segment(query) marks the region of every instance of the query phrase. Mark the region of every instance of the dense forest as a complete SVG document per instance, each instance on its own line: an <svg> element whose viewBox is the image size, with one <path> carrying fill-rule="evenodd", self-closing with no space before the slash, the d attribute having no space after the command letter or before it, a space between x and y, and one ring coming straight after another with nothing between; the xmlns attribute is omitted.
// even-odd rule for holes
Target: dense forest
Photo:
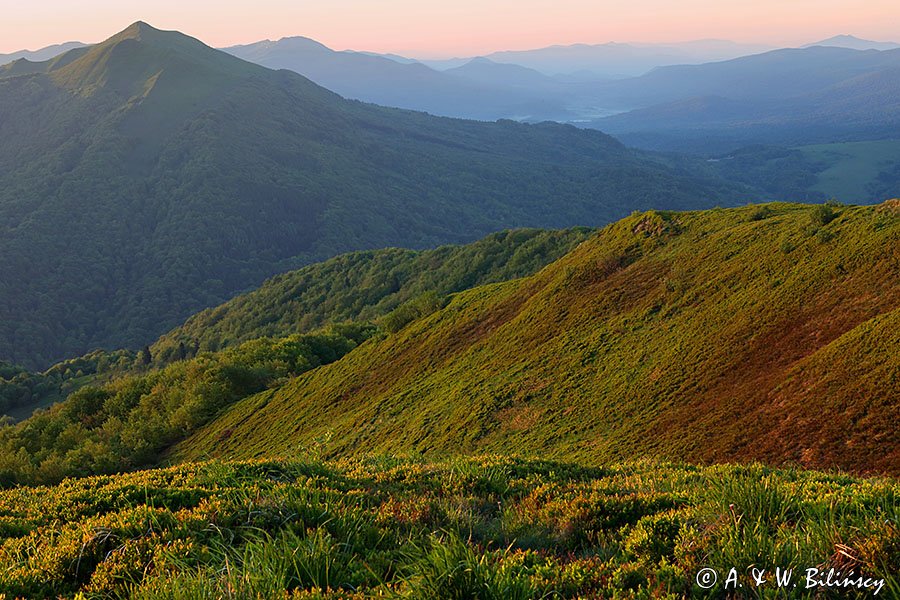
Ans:
<svg viewBox="0 0 900 600"><path fill-rule="evenodd" d="M65 477L101 473L114 473L155 464L166 449L210 421L224 408L243 398L284 382L288 378L336 360L377 331L374 327L362 324L335 328L318 334L296 335L278 339L261 338L215 354L202 354L189 360L177 361L164 368L126 374L103 386L83 386L62 402L36 414L17 426L6 425L0 432L0 485L19 483L54 483Z"/></svg>
<svg viewBox="0 0 900 600"><path fill-rule="evenodd" d="M137 353L126 350L110 352L98 350L83 356L59 362L43 372L32 372L19 366L8 363L0 362L0 414L17 418L26 417L37 408L41 408L65 398L68 393L90 381L95 381L99 377L109 377L143 366L148 353Z"/></svg>

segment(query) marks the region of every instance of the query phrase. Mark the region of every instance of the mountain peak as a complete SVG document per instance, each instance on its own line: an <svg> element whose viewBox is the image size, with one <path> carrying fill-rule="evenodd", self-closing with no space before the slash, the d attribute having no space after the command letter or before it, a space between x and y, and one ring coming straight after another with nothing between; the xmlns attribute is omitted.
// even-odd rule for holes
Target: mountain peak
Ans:
<svg viewBox="0 0 900 600"><path fill-rule="evenodd" d="M142 40L163 33L161 30L155 28L143 21L137 21L110 39L129 39Z"/></svg>
<svg viewBox="0 0 900 600"><path fill-rule="evenodd" d="M833 37L825 41L846 41L863 42L867 42L870 40L865 40L857 36L850 34L841 34Z"/></svg>
<svg viewBox="0 0 900 600"><path fill-rule="evenodd" d="M892 42L882 42L869 40L857 37L851 34L840 34L805 46L803 47L822 46L832 46L858 50L888 50L900 48L900 44Z"/></svg>
<svg viewBox="0 0 900 600"><path fill-rule="evenodd" d="M154 46L163 46L174 49L195 51L201 48L211 50L210 48L198 40L179 31L160 30L143 21L137 21L98 45L98 47L104 47L113 46L121 42L131 40Z"/></svg>
<svg viewBox="0 0 900 600"><path fill-rule="evenodd" d="M189 96L205 97L226 78L245 74L261 68L204 45L201 41L180 32L159 30L143 21L137 21L101 43L82 49L72 50L44 68L60 86L92 93L101 88L111 89L128 98L146 95L151 88L159 95L159 75L164 72L172 101L187 108ZM190 86L183 83L190 80Z"/></svg>

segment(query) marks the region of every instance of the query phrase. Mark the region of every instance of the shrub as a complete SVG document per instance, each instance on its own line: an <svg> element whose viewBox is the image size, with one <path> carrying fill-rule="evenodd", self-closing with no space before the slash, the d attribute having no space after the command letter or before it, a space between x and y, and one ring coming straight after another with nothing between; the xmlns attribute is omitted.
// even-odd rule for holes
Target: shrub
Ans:
<svg viewBox="0 0 900 600"><path fill-rule="evenodd" d="M415 320L431 314L443 308L446 304L446 299L442 297L433 291L429 291L401 305L383 317L380 323L385 330L391 333L396 333L408 324Z"/></svg>
<svg viewBox="0 0 900 600"><path fill-rule="evenodd" d="M749 215L748 220L752 222L757 221L764 220L774 215L774 211L768 206L761 206L757 208Z"/></svg>
<svg viewBox="0 0 900 600"><path fill-rule="evenodd" d="M826 203L821 205L817 205L812 211L811 218L813 224L819 226L823 226L832 222L839 214L835 209L838 205L835 203Z"/></svg>

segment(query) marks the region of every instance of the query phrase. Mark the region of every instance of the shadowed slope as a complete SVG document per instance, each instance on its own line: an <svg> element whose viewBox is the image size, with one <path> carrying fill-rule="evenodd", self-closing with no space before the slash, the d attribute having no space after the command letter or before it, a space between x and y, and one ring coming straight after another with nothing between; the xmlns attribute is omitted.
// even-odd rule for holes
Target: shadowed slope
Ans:
<svg viewBox="0 0 900 600"><path fill-rule="evenodd" d="M72 51L45 63L15 63L0 74L0 253L0 358L34 368L99 347L141 347L203 307L214 306L280 272L344 252L393 246L418 248L471 241L502 228L530 226L553 227L600 224L651 204L687 208L734 201L743 191L707 177L670 169L649 156L632 152L608 136L553 124L480 123L445 119L347 101L296 74L255 66L181 34L137 23L101 44Z"/></svg>

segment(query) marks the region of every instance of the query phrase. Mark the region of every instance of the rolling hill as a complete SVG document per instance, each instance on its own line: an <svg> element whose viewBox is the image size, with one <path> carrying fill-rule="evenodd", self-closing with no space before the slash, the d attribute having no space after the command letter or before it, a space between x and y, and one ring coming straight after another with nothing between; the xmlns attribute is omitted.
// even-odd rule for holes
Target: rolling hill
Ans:
<svg viewBox="0 0 900 600"><path fill-rule="evenodd" d="M703 207L734 202L746 194L745 189L687 169L672 169L653 157L629 150L607 135L554 124L480 123L439 118L348 101L294 73L266 69L213 49L188 36L137 23L103 43L71 51L44 63L17 60L0 73L0 241L0 310L0 358L34 368L99 347L141 347L200 308L216 305L274 274L346 251L395 246L418 248L470 241L507 227L599 225L638 209Z"/></svg>
<svg viewBox="0 0 900 600"><path fill-rule="evenodd" d="M194 315L181 326L166 334L151 346L152 356L163 365L176 356L180 346L201 351L212 351L260 337L278 337L296 333L307 333L332 323L375 320L424 294L446 295L490 283L495 283L529 275L564 255L590 236L593 231L585 227L559 231L521 230L500 232L464 246L444 246L431 250L414 251L396 248L347 254L274 277L255 290L241 295L226 303Z"/></svg>
<svg viewBox="0 0 900 600"><path fill-rule="evenodd" d="M439 455L479 452L515 452L596 464L640 455L713 462L757 460L867 472L900 473L900 439L894 424L900 416L900 366L896 350L900 345L900 205L895 200L875 207L772 205L695 213L643 213L621 220L532 277L478 288L452 296L448 304L387 337L371 339L339 361L240 402L173 449L171 459L181 461L209 457L282 456L292 448L326 438L329 455L410 452Z"/></svg>
<svg viewBox="0 0 900 600"><path fill-rule="evenodd" d="M294 334L310 334L328 326L379 319L408 302L430 294L448 294L480 285L529 275L562 256L592 233L587 227L557 231L521 230L498 232L471 244L418 251L395 248L351 253L276 276L256 290L241 295L220 306L202 311L146 348L139 350L95 351L83 356L64 360L43 371L34 372L0 361L0 415L21 421L38 409L50 407L86 385L98 385L146 370L149 366L160 367L206 352L216 351L265 337L281 338Z"/></svg>

